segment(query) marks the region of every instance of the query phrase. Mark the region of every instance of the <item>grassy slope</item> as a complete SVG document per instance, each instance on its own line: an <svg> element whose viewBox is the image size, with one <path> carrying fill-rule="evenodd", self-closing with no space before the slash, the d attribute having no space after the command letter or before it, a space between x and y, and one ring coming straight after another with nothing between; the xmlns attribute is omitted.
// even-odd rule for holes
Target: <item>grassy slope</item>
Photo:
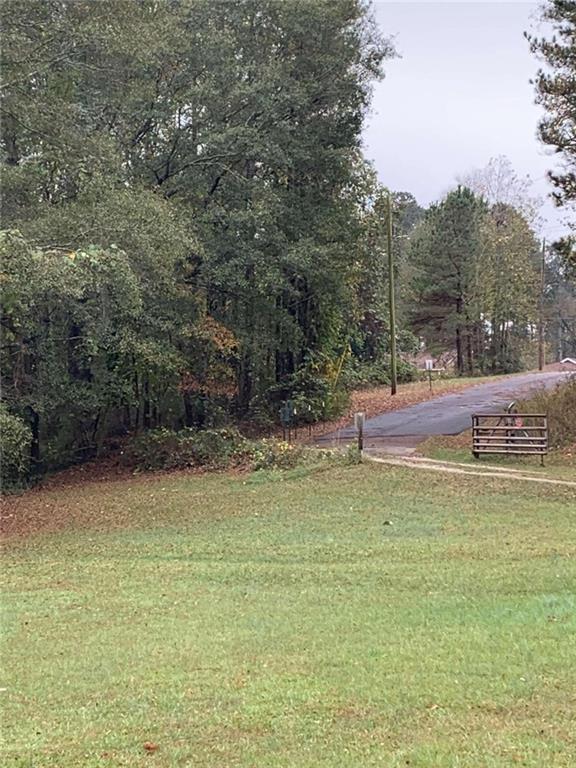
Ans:
<svg viewBox="0 0 576 768"><path fill-rule="evenodd" d="M511 455L488 454L477 459L473 457L471 449L472 441L470 430L459 435L449 436L433 436L418 445L418 453L430 458L444 461L461 462L470 464L471 468L480 469L487 465L493 465L522 471L527 474L555 479L576 481L576 451L571 448L553 451L545 457L544 467L541 464L540 457Z"/></svg>
<svg viewBox="0 0 576 768"><path fill-rule="evenodd" d="M576 763L575 694L576 686L574 529L576 496L568 489L444 476L369 466L243 477L168 477L56 489L17 500L13 511L25 516L28 503L66 527L10 541L7 548L4 630L3 759L10 766L311 766L444 766L474 768L493 766L572 766ZM158 751L147 755L143 743L158 743Z"/></svg>

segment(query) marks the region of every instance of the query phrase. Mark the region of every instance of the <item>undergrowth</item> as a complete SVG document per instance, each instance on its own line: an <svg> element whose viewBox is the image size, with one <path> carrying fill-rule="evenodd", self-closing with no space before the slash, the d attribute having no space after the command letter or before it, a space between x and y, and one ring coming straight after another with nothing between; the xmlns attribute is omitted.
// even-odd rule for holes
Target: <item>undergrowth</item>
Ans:
<svg viewBox="0 0 576 768"><path fill-rule="evenodd" d="M544 413L548 415L549 439L550 448L561 448L576 443L576 378L572 377L568 381L560 384L552 390L540 390L529 398L518 402L518 412Z"/></svg>
<svg viewBox="0 0 576 768"><path fill-rule="evenodd" d="M305 446L272 439L249 440L236 429L231 428L204 430L185 429L178 431L163 428L144 433L128 442L123 453L123 462L135 470L148 471L200 468L219 470L240 467L250 470L271 469L289 469L323 460L329 460L351 464L358 463L360 457L350 452L344 453L314 449Z"/></svg>

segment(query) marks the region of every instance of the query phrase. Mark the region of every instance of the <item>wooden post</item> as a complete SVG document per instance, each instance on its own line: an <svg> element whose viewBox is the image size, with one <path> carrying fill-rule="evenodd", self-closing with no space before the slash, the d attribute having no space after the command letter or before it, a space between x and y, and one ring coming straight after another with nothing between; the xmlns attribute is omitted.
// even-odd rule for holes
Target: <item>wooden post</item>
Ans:
<svg viewBox="0 0 576 768"><path fill-rule="evenodd" d="M397 389L397 372L396 349L396 334L395 301L394 266L392 247L392 215L391 196L388 192L387 205L387 234L388 256L389 280L389 304L390 326L390 345L391 367L390 373L391 379L391 394L395 396Z"/></svg>
<svg viewBox="0 0 576 768"><path fill-rule="evenodd" d="M542 240L541 279L539 305L538 339L538 366L540 371L544 369L545 361L544 336L544 301L545 279L545 239Z"/></svg>
<svg viewBox="0 0 576 768"><path fill-rule="evenodd" d="M474 448L475 439L476 435L476 429L478 422L478 418L474 415L472 415L472 432L473 448ZM473 450L473 455L474 459L478 459L479 458L479 454L475 451Z"/></svg>
<svg viewBox="0 0 576 768"><path fill-rule="evenodd" d="M354 422L357 432L357 441L358 449L360 453L363 451L363 430L365 418L365 414L363 412L359 412L354 415Z"/></svg>

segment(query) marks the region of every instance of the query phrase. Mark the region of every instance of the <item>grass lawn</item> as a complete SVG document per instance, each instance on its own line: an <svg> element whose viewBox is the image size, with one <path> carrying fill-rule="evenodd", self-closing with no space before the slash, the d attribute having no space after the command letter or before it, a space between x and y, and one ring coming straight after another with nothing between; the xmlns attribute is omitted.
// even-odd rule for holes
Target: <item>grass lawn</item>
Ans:
<svg viewBox="0 0 576 768"><path fill-rule="evenodd" d="M10 538L5 546L3 611L2 764L10 766L93 766L288 767L354 766L483 768L509 766L544 768L576 765L576 559L576 495L572 489L365 465L245 476L164 476L48 489L9 501L5 519L25 528L35 520L36 532Z"/></svg>
<svg viewBox="0 0 576 768"><path fill-rule="evenodd" d="M468 463L475 469L481 469L487 465L492 465L507 469L519 470L526 474L563 480L576 481L576 447L551 451L545 458L543 467L539 456L486 454L477 459L473 457L471 449L472 442L471 429L458 435L450 436L433 436L418 445L418 452L426 457L438 460Z"/></svg>

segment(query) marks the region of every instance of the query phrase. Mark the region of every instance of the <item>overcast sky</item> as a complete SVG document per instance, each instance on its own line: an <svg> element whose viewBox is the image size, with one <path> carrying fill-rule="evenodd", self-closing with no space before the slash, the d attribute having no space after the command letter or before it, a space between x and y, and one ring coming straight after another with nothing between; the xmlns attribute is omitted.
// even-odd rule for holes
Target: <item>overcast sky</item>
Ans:
<svg viewBox="0 0 576 768"><path fill-rule="evenodd" d="M534 103L534 90L530 82L538 67L538 62L530 52L522 32L538 28L538 4L525 2L380 2L375 2L376 20L385 36L393 35L400 58L386 63L386 78L375 86L372 111L364 133L365 154L373 161L381 181L393 189L412 192L423 206L439 198L455 183L456 176L475 168L485 166L492 156L507 155L519 174L529 174L534 181L534 192L544 198L551 191L544 175L554 162L549 150L538 141L536 131L541 110ZM560 223L565 215L546 202L543 212L546 220L542 233L553 239L564 231Z"/></svg>

